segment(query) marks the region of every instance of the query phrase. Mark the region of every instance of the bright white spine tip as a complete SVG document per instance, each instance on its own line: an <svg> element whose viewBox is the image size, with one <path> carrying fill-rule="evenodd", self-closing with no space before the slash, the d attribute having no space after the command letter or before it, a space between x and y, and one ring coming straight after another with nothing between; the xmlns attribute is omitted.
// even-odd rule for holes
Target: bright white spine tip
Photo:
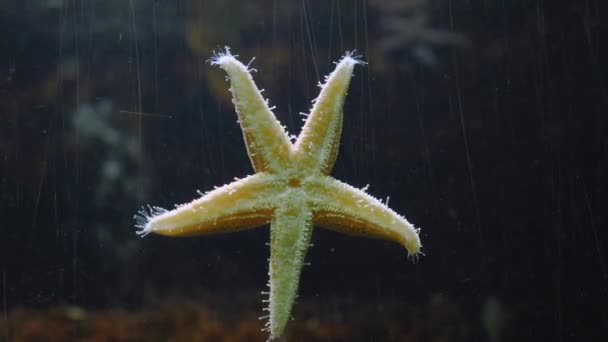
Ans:
<svg viewBox="0 0 608 342"><path fill-rule="evenodd" d="M154 218L167 212L167 210L161 207L153 206L148 205L143 207L139 211L134 217L136 222L135 226L137 229L136 233L140 236L144 237L153 231L152 230L149 224L150 220Z"/></svg>

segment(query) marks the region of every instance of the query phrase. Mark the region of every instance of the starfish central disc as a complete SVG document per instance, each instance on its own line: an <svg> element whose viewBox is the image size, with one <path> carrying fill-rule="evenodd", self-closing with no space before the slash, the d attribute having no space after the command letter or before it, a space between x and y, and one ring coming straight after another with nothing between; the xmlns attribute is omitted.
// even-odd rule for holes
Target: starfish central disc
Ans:
<svg viewBox="0 0 608 342"><path fill-rule="evenodd" d="M302 184L301 180L297 178L290 178L288 181L288 186L292 188L299 188Z"/></svg>

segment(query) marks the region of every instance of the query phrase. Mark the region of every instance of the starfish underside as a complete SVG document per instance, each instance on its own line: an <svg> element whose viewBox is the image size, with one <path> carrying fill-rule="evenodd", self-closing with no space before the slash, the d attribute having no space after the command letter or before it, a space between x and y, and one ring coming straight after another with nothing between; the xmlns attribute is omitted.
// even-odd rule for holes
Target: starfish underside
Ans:
<svg viewBox="0 0 608 342"><path fill-rule="evenodd" d="M270 109L253 80L249 69L227 51L212 58L211 63L220 67L226 71L231 84L230 88L249 157L256 173L203 194L200 198L169 211L152 206L137 215L139 234L154 233L169 236L183 236L227 232L251 228L270 223L271 234L270 249L268 315L267 326L271 339L282 335L296 297L301 270L310 241L313 225L345 233L362 235L395 241L404 246L410 255L417 255L421 246L417 230L404 218L364 191L339 181L329 176L337 155L342 126L343 106L354 66L362 62L348 54L338 62L335 70L326 79L300 134L293 143Z"/></svg>

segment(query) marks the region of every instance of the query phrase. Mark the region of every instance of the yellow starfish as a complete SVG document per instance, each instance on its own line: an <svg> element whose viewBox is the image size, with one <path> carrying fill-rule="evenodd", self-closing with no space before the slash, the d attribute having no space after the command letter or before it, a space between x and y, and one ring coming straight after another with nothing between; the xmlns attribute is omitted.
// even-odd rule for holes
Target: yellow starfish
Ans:
<svg viewBox="0 0 608 342"><path fill-rule="evenodd" d="M255 84L248 68L240 62L227 50L213 57L210 63L224 69L229 77L233 99L249 157L256 173L206 193L200 198L169 211L156 207L149 207L136 216L139 234L155 233L168 236L182 236L226 232L247 229L270 223L271 235L270 246L268 328L271 339L281 336L288 320L297 291L302 266L310 241L313 225L351 234L363 235L395 241L405 246L410 255L417 255L421 246L417 230L404 218L364 191L341 182L329 176L337 156L343 116L343 105L354 67L361 62L348 53L337 64L336 69L326 79L300 134L293 144L277 120Z"/></svg>

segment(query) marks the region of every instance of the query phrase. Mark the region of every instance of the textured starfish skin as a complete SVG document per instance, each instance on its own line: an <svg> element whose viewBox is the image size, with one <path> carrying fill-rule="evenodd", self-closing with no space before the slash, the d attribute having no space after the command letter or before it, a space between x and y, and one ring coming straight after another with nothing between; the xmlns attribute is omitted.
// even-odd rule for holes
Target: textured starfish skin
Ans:
<svg viewBox="0 0 608 342"><path fill-rule="evenodd" d="M335 71L328 76L297 140L293 144L268 106L254 82L248 68L227 52L214 57L211 62L226 71L231 84L230 88L250 160L256 173L204 194L200 198L169 211L153 206L137 215L139 234L154 233L169 236L181 236L227 232L256 227L270 222L271 236L270 246L268 327L271 339L282 335L296 297L300 275L314 225L345 233L362 235L395 241L403 245L411 255L418 254L421 246L417 230L404 218L364 191L341 182L329 176L337 156L342 125L343 105L354 67L359 61L347 54L337 65Z"/></svg>

